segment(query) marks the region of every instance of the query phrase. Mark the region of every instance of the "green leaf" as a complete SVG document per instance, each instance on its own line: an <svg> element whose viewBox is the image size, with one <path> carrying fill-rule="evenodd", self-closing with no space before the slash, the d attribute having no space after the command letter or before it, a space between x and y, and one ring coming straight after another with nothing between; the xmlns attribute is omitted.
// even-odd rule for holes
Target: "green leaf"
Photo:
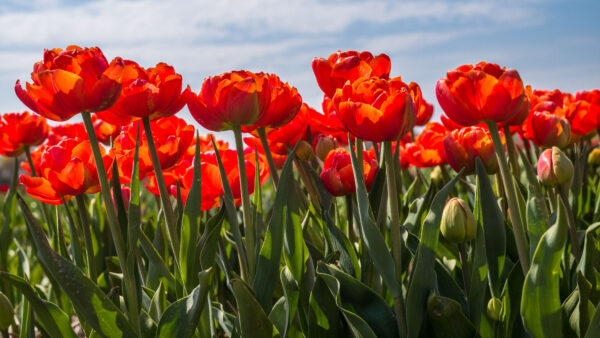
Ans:
<svg viewBox="0 0 600 338"><path fill-rule="evenodd" d="M28 302L30 307L32 307L35 313L35 317L45 331L52 337L71 337L76 338L78 337L71 327L71 320L68 315L64 312L55 304L40 298L26 280L18 276L10 274L0 270L0 278L12 284L20 293L24 295Z"/></svg>
<svg viewBox="0 0 600 338"><path fill-rule="evenodd" d="M139 239L141 247L153 267L155 268L159 275L163 277L166 283L174 290L176 286L175 278L170 272L167 266L154 246L147 236L143 231L139 231Z"/></svg>
<svg viewBox="0 0 600 338"><path fill-rule="evenodd" d="M96 284L86 277L81 270L52 250L41 228L22 198L18 195L18 201L25 216L27 226L31 237L37 249L37 257L46 270L65 292L82 320L95 330L108 336L121 337L136 337L135 332L124 315Z"/></svg>
<svg viewBox="0 0 600 338"><path fill-rule="evenodd" d="M374 334L378 337L398 337L399 333L395 316L392 310L381 296L355 278L331 265L319 263L317 270L321 273L330 275L336 279L339 283L339 288L337 291L339 295L338 304L342 309L352 312L366 322Z"/></svg>
<svg viewBox="0 0 600 338"><path fill-rule="evenodd" d="M344 331L342 325L342 316L337 307L336 300L332 295L324 279L325 274L317 274L315 282L310 296L308 316L308 337L317 337L321 338L336 337L342 337Z"/></svg>
<svg viewBox="0 0 600 338"><path fill-rule="evenodd" d="M462 171L436 194L422 227L420 240L415 259L407 294L406 307L407 311L408 337L418 337L423 322L427 307L427 298L431 292L433 280L435 279L435 274L434 269L440 229L441 215L447 199L448 195L461 175Z"/></svg>
<svg viewBox="0 0 600 338"><path fill-rule="evenodd" d="M503 215L496 202L496 197L494 194L491 183L481 160L478 157L476 161L477 181L479 186L479 199L481 210L481 222L485 237L485 249L487 260L489 282L491 287L495 294L499 294L501 286L500 276L502 275L506 252L506 235Z"/></svg>
<svg viewBox="0 0 600 338"><path fill-rule="evenodd" d="M230 281L237 304L237 308L239 313L239 319L242 337L247 337L268 338L279 335L272 323L268 318L263 309L254 296L249 286L242 280L235 278Z"/></svg>
<svg viewBox="0 0 600 338"><path fill-rule="evenodd" d="M157 330L156 337L171 337L184 338L193 336L200 319L201 312L205 306L210 285L210 281L212 273L212 269L201 271L198 276L199 284L189 295L175 302L168 307L161 318Z"/></svg>
<svg viewBox="0 0 600 338"><path fill-rule="evenodd" d="M195 154L193 162L193 178L189 193L184 207L182 216L179 261L181 268L182 278L186 286L190 287L196 283L197 259L197 254L196 247L198 239L199 228L201 216L201 204L202 200L201 185L201 173L200 152L199 137L196 138Z"/></svg>
<svg viewBox="0 0 600 338"><path fill-rule="evenodd" d="M427 304L428 316L430 323L429 329L433 334L434 337L444 338L449 337L476 337L476 332L475 328L461 310L460 304L454 300L432 294L429 298Z"/></svg>
<svg viewBox="0 0 600 338"><path fill-rule="evenodd" d="M544 233L535 252L533 261L524 283L521 304L521 313L526 330L535 337L562 337L561 318L561 303L559 291L559 279L561 258L567 236L566 211L564 204L560 200L556 224Z"/></svg>
<svg viewBox="0 0 600 338"><path fill-rule="evenodd" d="M293 176L293 159L296 146L291 155L287 158L281 173L280 180L276 194L272 213L261 248L257 263L256 272L253 284L253 288L256 292L256 297L259 302L265 311L270 311L271 309L273 291L277 282L281 257L283 250L284 231L286 222L287 200L290 195L294 193Z"/></svg>
<svg viewBox="0 0 600 338"><path fill-rule="evenodd" d="M472 249L469 256L470 280L470 287L468 300L469 304L469 309L468 314L475 327L479 327L482 313L485 311L485 299L488 283L488 271L486 251L486 234L484 231L483 212L481 206L482 195L480 190L482 185L477 183L476 188L474 211L478 229L475 240L471 242Z"/></svg>
<svg viewBox="0 0 600 338"><path fill-rule="evenodd" d="M402 289L396 278L395 265L392 257L384 239L376 226L371 214L364 178L359 169L356 155L354 151L350 151L355 182L358 206L358 211L360 220L362 237L375 266L380 274L392 297L394 298L402 296Z"/></svg>
<svg viewBox="0 0 600 338"><path fill-rule="evenodd" d="M204 229L204 231L197 245L196 251L199 255L200 263L200 267L205 270L214 265L217 247L218 247L219 237L225 216L225 208L221 207L218 212L218 213L211 217L208 221Z"/></svg>

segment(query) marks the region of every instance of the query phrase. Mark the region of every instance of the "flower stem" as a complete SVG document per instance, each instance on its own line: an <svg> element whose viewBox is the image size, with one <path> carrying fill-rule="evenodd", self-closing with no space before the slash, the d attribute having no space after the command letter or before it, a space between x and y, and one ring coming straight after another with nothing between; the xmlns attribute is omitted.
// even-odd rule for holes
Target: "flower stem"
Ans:
<svg viewBox="0 0 600 338"><path fill-rule="evenodd" d="M384 157L386 172L386 181L388 189L388 202L390 218L390 237L392 249L392 255L394 260L395 266L396 277L400 285L402 285L402 258L401 254L402 246L401 232L399 220L398 197L396 181L395 164L393 157L392 143L389 141L384 142ZM394 306L396 314L401 337L407 336L406 321L404 305L404 301L401 295L394 299ZM359 161L362 165L362 154L361 152ZM357 140L357 149L358 144L363 142Z"/></svg>
<svg viewBox="0 0 600 338"><path fill-rule="evenodd" d="M171 246L174 253L173 256L175 260L179 253L179 238L177 228L176 220L171 203L169 194L167 190L163 174L158 157L153 137L149 119L148 117L144 117L142 120L147 141L148 147L156 178L162 207L163 207L165 218L170 239ZM176 262L177 267L180 265Z"/></svg>
<svg viewBox="0 0 600 338"><path fill-rule="evenodd" d="M356 241L356 236L354 231L353 220L353 198L352 194L350 194L345 196L346 211L347 231L347 235L350 241L353 245Z"/></svg>
<svg viewBox="0 0 600 338"><path fill-rule="evenodd" d="M497 122L489 121L487 122L494 146L505 191L510 212L510 217L513 227L513 231L517 248L518 254L524 274L526 275L529 270L530 265L529 258L529 252L528 245L517 199L515 187L512 177L509 171L507 161L496 123Z"/></svg>
<svg viewBox="0 0 600 338"><path fill-rule="evenodd" d="M576 265L578 264L581 258L582 252L578 239L577 234L577 230L572 209L568 199L568 188L562 187L557 187L558 192L561 199L567 210L567 221L570 235L571 239L572 248L575 259Z"/></svg>
<svg viewBox="0 0 600 338"><path fill-rule="evenodd" d="M465 296L467 300L467 304L469 302L470 288L470 278L468 263L468 258L466 246L464 243L460 243L458 246L459 253L461 265L461 270L463 279L463 283Z"/></svg>
<svg viewBox="0 0 600 338"><path fill-rule="evenodd" d="M508 152L509 158L510 163L513 175L518 179L520 176L520 170L516 153L514 141L511 134L509 125L504 125L503 127L505 135Z"/></svg>
<svg viewBox="0 0 600 338"><path fill-rule="evenodd" d="M90 112L82 112L82 117L89 140L96 165L98 176L101 187L100 193L103 199L108 223L115 247L120 266L125 280L135 280L134 277L127 268L127 254L125 244L117 217L111 194L106 171L93 125ZM126 295L127 303L130 313L137 311L136 291L134 289L130 290L125 290L124 294ZM139 322L134 320L134 316L130 316L130 320L134 328L139 331ZM127 289L128 283L125 283Z"/></svg>
<svg viewBox="0 0 600 338"><path fill-rule="evenodd" d="M83 231L86 251L86 255L88 262L88 276L95 282L97 278L97 271L94 256L94 252L90 229L90 225L88 216L83 195L76 195L76 201L79 214L80 221L81 227Z"/></svg>
<svg viewBox="0 0 600 338"><path fill-rule="evenodd" d="M246 248L248 264L248 274L249 280L253 280L254 276L255 268L256 233L254 224L252 220L252 214L250 208L250 204L249 193L246 170L241 128L237 125L233 130L235 138L236 147L238 162L242 203L242 209L246 242Z"/></svg>
<svg viewBox="0 0 600 338"><path fill-rule="evenodd" d="M257 128L257 130L267 161L273 184L276 191L279 181L279 177L275 163L271 153L266 134L264 127Z"/></svg>

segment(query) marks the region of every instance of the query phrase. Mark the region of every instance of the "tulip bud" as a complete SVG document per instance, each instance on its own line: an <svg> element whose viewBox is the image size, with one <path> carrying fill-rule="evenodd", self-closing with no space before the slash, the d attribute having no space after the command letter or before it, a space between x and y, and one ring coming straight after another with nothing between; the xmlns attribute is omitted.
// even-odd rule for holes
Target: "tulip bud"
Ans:
<svg viewBox="0 0 600 338"><path fill-rule="evenodd" d="M502 305L502 301L498 298L496 297L492 297L489 301L487 305L487 313L489 317L495 321L498 321L500 317Z"/></svg>
<svg viewBox="0 0 600 338"><path fill-rule="evenodd" d="M0 291L0 330L7 330L10 325L12 324L14 315L14 310L12 305L8 298Z"/></svg>
<svg viewBox="0 0 600 338"><path fill-rule="evenodd" d="M435 166L437 167L434 167L430 174L431 181L434 185L438 185L439 186L443 184L443 176L442 171L440 166Z"/></svg>
<svg viewBox="0 0 600 338"><path fill-rule="evenodd" d="M301 140L296 151L296 157L301 160L308 161L312 160L314 156L314 154L312 148L308 142Z"/></svg>
<svg viewBox="0 0 600 338"><path fill-rule="evenodd" d="M569 185L575 171L573 165L569 158L557 147L552 147L554 148L544 150L540 156L538 161L537 172L539 181L547 187L553 187Z"/></svg>
<svg viewBox="0 0 600 338"><path fill-rule="evenodd" d="M446 204L443 210L440 229L443 236L448 240L455 243L463 243L474 239L476 235L477 229L473 214L471 210L464 200L457 198L451 198Z"/></svg>
<svg viewBox="0 0 600 338"><path fill-rule="evenodd" d="M600 149L599 147L595 147L590 153L588 157L588 164L593 165L591 166L596 166L600 165Z"/></svg>
<svg viewBox="0 0 600 338"><path fill-rule="evenodd" d="M332 150L338 147L337 141L334 137L329 135L319 134L313 142L313 149L318 158L324 161L328 153Z"/></svg>

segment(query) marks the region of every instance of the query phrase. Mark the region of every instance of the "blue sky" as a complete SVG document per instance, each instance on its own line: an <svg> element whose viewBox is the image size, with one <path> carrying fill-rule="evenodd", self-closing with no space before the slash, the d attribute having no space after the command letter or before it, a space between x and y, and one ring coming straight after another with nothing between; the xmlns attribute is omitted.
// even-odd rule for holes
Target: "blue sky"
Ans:
<svg viewBox="0 0 600 338"><path fill-rule="evenodd" d="M421 85L425 98L436 105L435 116L439 116L440 110L435 99L435 83L448 70L460 65L485 60L518 70L525 83L541 89L559 89L572 92L600 87L600 1L594 1L398 1L319 1L313 0L235 1L165 1L151 0L129 1L104 0L86 1L44 0L1 0L0 5L0 113L24 110L25 106L16 98L13 87L16 79L28 80L33 64L41 59L44 48L64 47L70 44L101 47L108 59L118 56L136 61L146 68L162 61L172 64L196 93L205 77L231 70L243 69L276 73L284 80L297 87L307 103L319 109L322 96L312 73L311 62L314 57L325 57L337 50L369 50L375 54L386 53L392 58L392 76L401 75L406 82L415 81ZM178 115L190 121L189 112L185 109Z"/></svg>

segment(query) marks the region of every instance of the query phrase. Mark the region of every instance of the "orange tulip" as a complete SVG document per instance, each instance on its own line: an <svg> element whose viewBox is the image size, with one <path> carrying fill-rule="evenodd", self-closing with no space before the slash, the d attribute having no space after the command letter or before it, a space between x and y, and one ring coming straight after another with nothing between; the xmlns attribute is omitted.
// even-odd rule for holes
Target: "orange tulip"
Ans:
<svg viewBox="0 0 600 338"><path fill-rule="evenodd" d="M43 61L36 63L31 74L32 83L26 82L26 89L22 88L19 79L15 85L15 91L19 99L28 107L35 112L49 119L57 121L64 121L83 111L95 112L107 109L115 103L119 96L121 89L121 78L123 71L123 63L120 58L116 58L109 64L99 47L85 48L70 46L63 50L58 48L50 50L45 50Z"/></svg>
<svg viewBox="0 0 600 338"><path fill-rule="evenodd" d="M431 118L433 114L433 105L429 104L422 96L422 93L419 85L414 82L410 82L408 85L410 91L411 97L415 106L415 110L416 118L415 125L419 126L423 126L427 124Z"/></svg>
<svg viewBox="0 0 600 338"><path fill-rule="evenodd" d="M194 136L194 127L187 124L184 120L174 116L159 119L151 122L152 133L157 147L157 153L161 169L167 170L176 165L189 148ZM133 156L135 151L136 137L139 128L140 133L139 140L139 175L141 180L153 171L153 167L146 138L144 129L138 120L128 126L124 127L122 133L118 136L114 142L114 149L122 183L129 183L131 179L131 175L133 166Z"/></svg>
<svg viewBox="0 0 600 338"><path fill-rule="evenodd" d="M380 54L375 57L368 51L359 52L355 51L349 51L343 52L339 51L330 55L328 59L320 58L315 58L312 63L312 68L319 86L326 96L331 98L335 95L336 90L343 87L347 81L353 82L361 77L378 77L384 79L388 79L391 68L391 62L389 57L385 54Z"/></svg>
<svg viewBox="0 0 600 338"><path fill-rule="evenodd" d="M498 169L498 165L491 137L488 131L483 128L474 126L475 127L466 127L452 131L444 140L444 147L446 159L449 165L458 173L464 166L465 170L464 175L471 174L475 172L476 157L481 159L489 174L495 173Z"/></svg>
<svg viewBox="0 0 600 338"><path fill-rule="evenodd" d="M287 83L283 83L277 75L273 74L266 74L258 73L257 76L262 76L266 77L270 85L271 99L268 108L262 118L253 125L241 129L245 132L250 132L259 127L278 128L288 123L297 115L301 108L302 104L302 98L299 94L296 88L291 86Z"/></svg>
<svg viewBox="0 0 600 338"><path fill-rule="evenodd" d="M282 169L288 154L288 146L284 143L274 142L268 140L269 146L275 165L278 169ZM251 148L249 149L255 149L259 152L260 156L265 156L264 150L261 143L260 139L256 137L246 137L243 142Z"/></svg>
<svg viewBox="0 0 600 338"><path fill-rule="evenodd" d="M555 146L561 148L568 146L571 138L571 130L570 125L567 119L558 116L553 112L559 107L553 102L549 101L545 101L537 104L529 115L523 126L523 136L541 147L548 148Z"/></svg>
<svg viewBox="0 0 600 338"><path fill-rule="evenodd" d="M350 154L349 151L343 148L338 148L330 152L325 159L323 168L320 177L326 189L334 196L343 196L355 193L356 188ZM371 187L378 169L378 165L373 148L369 151L363 151L363 166L365 183L367 190Z"/></svg>
<svg viewBox="0 0 600 338"><path fill-rule="evenodd" d="M404 136L413 127L415 119L414 107L408 87L400 78L400 76L389 80L385 80L377 78L361 78L352 83L347 82L342 89L338 89L333 99L334 106L346 128L355 136L365 140L374 142L393 141Z"/></svg>
<svg viewBox="0 0 600 338"><path fill-rule="evenodd" d="M110 123L101 119L96 114L92 116L93 125L95 132L98 141L106 145L110 145L112 140L114 140L119 135L121 131L121 127Z"/></svg>
<svg viewBox="0 0 600 338"><path fill-rule="evenodd" d="M18 156L24 152L26 147L36 146L42 143L47 137L49 129L45 118L34 115L26 111L19 113L9 113L5 114L0 117L0 154L9 157L14 157Z"/></svg>
<svg viewBox="0 0 600 338"><path fill-rule="evenodd" d="M450 119L460 125L471 126L485 121L506 122L520 124L524 119L520 113L526 112L523 106L527 101L522 80L516 70L501 68L496 64L481 62L476 65L464 65L448 72L447 77L438 81L436 87L437 98L442 108Z"/></svg>
<svg viewBox="0 0 600 338"><path fill-rule="evenodd" d="M248 71L234 71L210 77L203 81L201 90L197 95L192 92L186 103L192 115L201 126L212 131L221 131L233 129L233 127L248 126L253 126L262 119L268 109L271 98L270 86L269 82L264 76L260 76Z"/></svg>
<svg viewBox="0 0 600 338"><path fill-rule="evenodd" d="M441 124L436 122L429 122L417 137L414 142L406 144L402 149L402 156L406 158L406 160L417 167L426 168L446 163L446 160L444 148L444 138L451 132Z"/></svg>
<svg viewBox="0 0 600 338"><path fill-rule="evenodd" d="M153 68L144 69L132 60L124 60L123 85L121 94L117 102L108 110L98 113L100 118L114 125L126 125L133 121L147 116L151 121L163 117L167 117L175 114L182 109L191 93L189 86L182 92L182 76L176 73L173 67L164 63L159 63Z"/></svg>
<svg viewBox="0 0 600 338"><path fill-rule="evenodd" d="M55 145L46 148L42 154L38 170L39 178L24 174L20 176L20 181L26 187L26 191L34 198L45 203L58 205L62 204L61 195L67 200L84 193L98 193L101 188L98 180L97 167L93 157L89 141L68 138ZM110 176L113 158L101 146L100 150L102 154L104 165Z"/></svg>

